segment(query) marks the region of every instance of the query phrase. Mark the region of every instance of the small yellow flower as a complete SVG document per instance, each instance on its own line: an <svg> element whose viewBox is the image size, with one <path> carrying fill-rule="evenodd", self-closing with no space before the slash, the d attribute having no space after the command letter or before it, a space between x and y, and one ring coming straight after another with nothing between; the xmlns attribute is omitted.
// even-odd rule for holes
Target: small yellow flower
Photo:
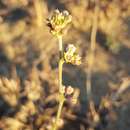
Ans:
<svg viewBox="0 0 130 130"><path fill-rule="evenodd" d="M77 53L76 51L76 47L74 45L70 44L69 44L67 49L65 53L64 54L64 58L66 63L70 63L76 65L80 65L81 63L81 58Z"/></svg>
<svg viewBox="0 0 130 130"><path fill-rule="evenodd" d="M66 50L69 54L73 55L76 51L76 47L72 44L69 44Z"/></svg>
<svg viewBox="0 0 130 130"><path fill-rule="evenodd" d="M81 57L77 54L75 54L73 60L72 59L72 64L76 65L80 65L81 63Z"/></svg>
<svg viewBox="0 0 130 130"><path fill-rule="evenodd" d="M47 24L50 28L50 32L55 36L59 36L63 35L66 27L70 22L71 24L72 17L69 13L69 12L65 10L62 12L60 12L57 8L49 19L47 19Z"/></svg>

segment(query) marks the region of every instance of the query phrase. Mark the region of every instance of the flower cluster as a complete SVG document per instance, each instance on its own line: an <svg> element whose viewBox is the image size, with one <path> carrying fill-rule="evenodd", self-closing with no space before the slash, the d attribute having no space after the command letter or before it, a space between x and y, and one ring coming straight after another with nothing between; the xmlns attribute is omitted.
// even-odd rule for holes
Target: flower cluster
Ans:
<svg viewBox="0 0 130 130"><path fill-rule="evenodd" d="M67 48L66 52L64 52L64 58L66 63L70 63L76 65L80 65L81 63L81 57L79 55L78 53L77 55L76 48L73 44L69 44Z"/></svg>
<svg viewBox="0 0 130 130"><path fill-rule="evenodd" d="M69 13L69 12L65 10L62 12L60 12L57 8L49 19L47 19L47 24L50 28L50 32L55 36L59 36L63 35L66 27L70 22L71 24L72 17Z"/></svg>
<svg viewBox="0 0 130 130"><path fill-rule="evenodd" d="M75 105L77 102L77 100L79 96L79 90L77 89L72 88L74 87L69 86L65 87L64 85L63 88L63 93L66 99L70 102L71 102L71 104Z"/></svg>

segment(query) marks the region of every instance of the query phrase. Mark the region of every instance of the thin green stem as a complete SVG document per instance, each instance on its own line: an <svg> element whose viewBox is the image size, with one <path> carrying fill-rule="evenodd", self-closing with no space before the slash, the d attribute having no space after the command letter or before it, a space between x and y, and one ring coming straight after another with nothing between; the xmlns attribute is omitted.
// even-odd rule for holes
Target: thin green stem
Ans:
<svg viewBox="0 0 130 130"><path fill-rule="evenodd" d="M62 36L60 36L58 37L59 45L59 55L60 61L62 59L63 55L63 47Z"/></svg>
<svg viewBox="0 0 130 130"><path fill-rule="evenodd" d="M54 125L52 129L53 130L57 130L58 124L61 114L63 106L65 100L63 91L62 78L63 62L64 64L63 55L63 48L62 37L60 37L62 36L58 37L59 43L59 67L58 65L59 69L59 78L58 76L59 82L59 104L57 113L56 118L55 124Z"/></svg>
<svg viewBox="0 0 130 130"><path fill-rule="evenodd" d="M62 75L63 65L63 61L64 63L63 59L60 59L59 62L59 93L62 93L63 88L62 90L63 87L62 84Z"/></svg>
<svg viewBox="0 0 130 130"><path fill-rule="evenodd" d="M59 43L59 93L63 92L62 91L62 72L64 60L63 59L63 47L62 36L60 36L58 37Z"/></svg>
<svg viewBox="0 0 130 130"><path fill-rule="evenodd" d="M61 114L64 102L65 101L63 95L59 95L61 96L60 99L57 113L56 118L56 120L52 130L57 130L58 124Z"/></svg>

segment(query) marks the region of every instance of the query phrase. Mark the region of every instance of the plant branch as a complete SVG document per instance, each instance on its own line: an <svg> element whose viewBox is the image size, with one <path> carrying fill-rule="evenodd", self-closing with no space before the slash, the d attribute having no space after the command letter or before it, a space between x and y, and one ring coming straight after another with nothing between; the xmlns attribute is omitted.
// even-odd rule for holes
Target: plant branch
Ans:
<svg viewBox="0 0 130 130"><path fill-rule="evenodd" d="M61 115L61 113L63 106L65 100L63 91L62 78L63 62L64 64L63 55L63 48L62 37L60 37L62 36L58 37L59 43L59 104L57 113L56 118L56 120L52 130L57 130L57 126Z"/></svg>

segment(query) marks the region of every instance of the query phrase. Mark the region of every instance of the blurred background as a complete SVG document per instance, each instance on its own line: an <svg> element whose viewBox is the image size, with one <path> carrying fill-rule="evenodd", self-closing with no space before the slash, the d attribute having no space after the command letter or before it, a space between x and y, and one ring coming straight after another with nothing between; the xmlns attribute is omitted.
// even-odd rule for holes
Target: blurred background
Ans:
<svg viewBox="0 0 130 130"><path fill-rule="evenodd" d="M55 9L64 10L68 10L72 16L72 24L66 35L63 37L64 47L69 43L74 44L80 52L83 62L81 66L76 66L65 64L63 70L63 84L67 86L70 85L80 90L80 95L78 104L74 106L69 103L65 103L61 120L59 124L59 129L64 130L66 129L71 130L89 130L88 122L85 116L87 112L87 102L85 85L86 83L86 75L88 50L90 46L90 38L95 5L92 0L0 0L0 130L51 130L51 126L54 121L57 110L58 74L58 48L57 39L50 34L49 29L46 25L46 20L52 13ZM129 80L130 72L130 0L100 0L98 18L98 24L96 50L96 54L93 67L92 85L93 97L95 103L98 107L102 98L107 95L118 90L123 79L127 77ZM110 114L101 123L100 130L130 130L130 90L128 89L123 93L122 93L118 102L115 107L112 108ZM93 130L98 130L98 128L94 128Z"/></svg>

